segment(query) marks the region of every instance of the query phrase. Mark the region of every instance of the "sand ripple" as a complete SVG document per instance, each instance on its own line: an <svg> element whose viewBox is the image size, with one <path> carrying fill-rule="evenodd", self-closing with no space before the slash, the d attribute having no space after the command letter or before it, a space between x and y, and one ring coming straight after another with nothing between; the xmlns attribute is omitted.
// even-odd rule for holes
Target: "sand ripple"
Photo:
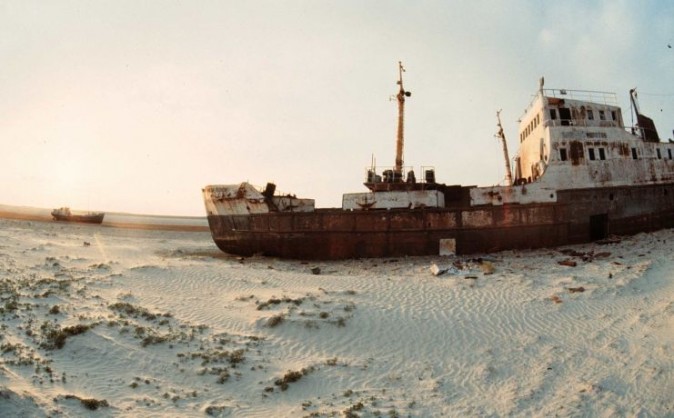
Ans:
<svg viewBox="0 0 674 418"><path fill-rule="evenodd" d="M21 405L37 414L75 416L83 411L80 404L65 395L105 399L112 405L101 413L118 416L159 415L204 416L207 410L214 416L269 416L342 415L350 408L364 416L386 416L391 411L407 416L616 415L664 416L671 413L674 376L672 325L674 314L671 248L674 230L642 235L610 247L577 246L573 250L579 253L610 253L570 268L555 261L570 256L554 250L496 254L488 259L494 269L485 274L480 261L431 257L390 260L360 260L310 264L257 257L241 259L219 255L207 235L160 231L125 231L45 225L35 229L11 222L0 230L0 283L4 350L0 370L0 409ZM88 325L84 333L68 336L62 349L41 349L45 323L60 327ZM465 269L438 276L430 274L430 265L449 265L455 260ZM298 376L282 389L279 383L288 374ZM20 399L18 388L34 395Z"/></svg>

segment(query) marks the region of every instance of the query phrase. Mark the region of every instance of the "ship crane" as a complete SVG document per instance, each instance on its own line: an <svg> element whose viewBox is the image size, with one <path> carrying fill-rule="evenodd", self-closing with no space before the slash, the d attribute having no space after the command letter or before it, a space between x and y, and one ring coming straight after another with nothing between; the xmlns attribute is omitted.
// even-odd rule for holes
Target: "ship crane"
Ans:
<svg viewBox="0 0 674 418"><path fill-rule="evenodd" d="M656 128L654 123L652 119L646 116L641 113L638 105L636 88L630 89L630 97L633 110L636 115L637 119L637 126L641 134L643 141L648 142L661 142Z"/></svg>
<svg viewBox="0 0 674 418"><path fill-rule="evenodd" d="M505 181L507 186L512 186L512 179L511 170L508 151L507 144L505 136L500 117L501 109L496 112L497 117L497 121L498 131L495 137L499 138L502 144L505 162L506 176Z"/></svg>

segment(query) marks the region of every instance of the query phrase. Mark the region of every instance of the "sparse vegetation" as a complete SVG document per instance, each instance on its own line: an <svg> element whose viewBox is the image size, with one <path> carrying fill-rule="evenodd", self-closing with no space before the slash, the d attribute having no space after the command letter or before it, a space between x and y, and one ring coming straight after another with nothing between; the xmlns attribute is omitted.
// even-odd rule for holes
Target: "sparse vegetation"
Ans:
<svg viewBox="0 0 674 418"><path fill-rule="evenodd" d="M144 337L141 342L142 347L145 347L149 345L153 345L160 344L166 342L169 338L166 336L153 335L149 335L145 337Z"/></svg>
<svg viewBox="0 0 674 418"><path fill-rule="evenodd" d="M272 305L277 305L282 303L293 304L296 306L300 306L304 302L304 298L293 299L286 297L281 299L272 297L268 300L264 302L258 303L257 309L262 310L267 308Z"/></svg>
<svg viewBox="0 0 674 418"><path fill-rule="evenodd" d="M228 409L228 407L226 406L222 406L210 405L212 406L208 406L205 410L205 413L210 416L218 416Z"/></svg>
<svg viewBox="0 0 674 418"><path fill-rule="evenodd" d="M215 363L223 360L229 362L230 366L235 367L240 363L242 363L245 359L245 349L239 349L232 351L222 351L215 349L203 352L192 353L188 356L192 359L202 358L202 365L206 365L210 363ZM184 354L179 352L178 357L188 357Z"/></svg>
<svg viewBox="0 0 674 418"><path fill-rule="evenodd" d="M151 321L156 320L159 316L166 317L172 317L172 314L168 313L160 314L155 314L144 308L143 307L135 306L127 302L118 302L108 306L108 308L121 314L124 315L135 318L141 317L147 320Z"/></svg>
<svg viewBox="0 0 674 418"><path fill-rule="evenodd" d="M354 412L359 411L361 411L364 407L363 402L359 402L351 406L346 410L344 412L345 417L353 418L358 417L360 416Z"/></svg>
<svg viewBox="0 0 674 418"><path fill-rule="evenodd" d="M78 396L74 395L65 395L65 399L74 399L79 400L82 405L86 408L90 410L96 410L100 407L108 407L109 403L105 399L99 400L92 398L82 398Z"/></svg>
<svg viewBox="0 0 674 418"><path fill-rule="evenodd" d="M280 314L272 316L268 319L266 323L268 327L275 327L281 324L285 319L285 315L281 314Z"/></svg>
<svg viewBox="0 0 674 418"><path fill-rule="evenodd" d="M215 381L219 384L223 384L229 379L230 375L228 371L229 370L224 369L226 370L222 370L218 376L218 379Z"/></svg>
<svg viewBox="0 0 674 418"><path fill-rule="evenodd" d="M4 308L4 312L12 312L17 310L18 308L18 301L14 298L11 299L5 302Z"/></svg>
<svg viewBox="0 0 674 418"><path fill-rule="evenodd" d="M312 366L311 368L304 368L299 371L289 371L281 378L275 380L274 383L277 386L283 391L287 390L290 384L298 381L304 376L308 374L314 370Z"/></svg>
<svg viewBox="0 0 674 418"><path fill-rule="evenodd" d="M67 337L75 336L84 333L94 327L95 327L95 324L90 325L80 324L63 328L62 329L56 325L52 324L51 322L45 321L40 328L43 334L43 340L40 346L46 349L59 349L64 348Z"/></svg>

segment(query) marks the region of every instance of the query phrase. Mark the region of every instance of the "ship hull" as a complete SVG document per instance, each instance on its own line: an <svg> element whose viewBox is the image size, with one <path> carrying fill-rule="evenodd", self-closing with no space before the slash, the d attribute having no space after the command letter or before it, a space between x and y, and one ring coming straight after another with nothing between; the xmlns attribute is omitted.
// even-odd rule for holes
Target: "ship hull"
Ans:
<svg viewBox="0 0 674 418"><path fill-rule="evenodd" d="M102 224L104 217L104 213L95 214L87 215L64 215L52 213L52 216L55 221L72 222L81 223Z"/></svg>
<svg viewBox="0 0 674 418"><path fill-rule="evenodd" d="M222 251L232 254L246 256L257 254L286 258L333 260L337 259L434 255L441 254L447 244L455 254L485 253L504 250L549 247L588 242L603 239L611 235L623 235L674 227L674 183L653 186L592 188L557 191L557 201L553 203L527 204L510 204L498 206L469 206L436 208L359 211L346 211L339 209L326 209L305 213L274 213L243 215L209 215L208 220L214 242Z"/></svg>

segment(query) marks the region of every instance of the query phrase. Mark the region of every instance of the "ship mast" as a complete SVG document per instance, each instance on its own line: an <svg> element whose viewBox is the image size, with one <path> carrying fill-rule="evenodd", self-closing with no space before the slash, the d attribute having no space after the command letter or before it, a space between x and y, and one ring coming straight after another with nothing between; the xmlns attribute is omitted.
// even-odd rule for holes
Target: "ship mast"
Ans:
<svg viewBox="0 0 674 418"><path fill-rule="evenodd" d="M402 74L405 70L400 60L399 62L399 79L397 83L400 87L397 95L398 105L398 123L397 134L396 151L395 168L394 170L396 179L402 179L403 161L404 133L404 111L405 97L410 97L411 93L404 90Z"/></svg>
<svg viewBox="0 0 674 418"><path fill-rule="evenodd" d="M503 147L503 151L505 160L506 176L506 186L512 186L512 179L511 170L508 153L507 144L503 128L501 122L500 115L501 109L497 113L498 127L498 131L495 136L500 139Z"/></svg>

